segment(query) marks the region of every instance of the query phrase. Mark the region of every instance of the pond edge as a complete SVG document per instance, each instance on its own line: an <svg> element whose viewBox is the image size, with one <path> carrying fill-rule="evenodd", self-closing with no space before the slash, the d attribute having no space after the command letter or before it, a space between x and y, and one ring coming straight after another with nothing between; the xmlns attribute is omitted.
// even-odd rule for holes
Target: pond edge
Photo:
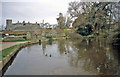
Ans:
<svg viewBox="0 0 120 77"><path fill-rule="evenodd" d="M5 70L5 66L6 68L9 63L11 59L12 60L21 49L27 47L29 45L31 45L39 43L38 41L32 41L28 42L30 41L27 42L22 44L18 44L18 47L4 58L3 58L1 62L0 60L0 67L1 65L0 70L0 77L4 75L3 69L4 70Z"/></svg>

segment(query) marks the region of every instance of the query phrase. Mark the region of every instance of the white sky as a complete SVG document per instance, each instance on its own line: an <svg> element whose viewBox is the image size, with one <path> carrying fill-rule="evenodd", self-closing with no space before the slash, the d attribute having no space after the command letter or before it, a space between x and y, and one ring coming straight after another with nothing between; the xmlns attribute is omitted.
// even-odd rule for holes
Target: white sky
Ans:
<svg viewBox="0 0 120 77"><path fill-rule="evenodd" d="M57 16L60 12L64 14L65 15L67 11L68 5L69 2L74 1L81 1L79 0L1 0L0 5L0 18L1 18L3 19L0 19L0 26L1 24L5 25L6 21L5 23L6 19L12 19L14 23L18 21L22 22L23 21L29 22L27 21L34 22L38 22L38 23L42 22L43 18L45 21L45 22L49 22L51 24L56 24L57 22L56 20ZM1 13L2 11L2 17L1 17ZM2 6L2 10L1 11L1 6ZM89 1L91 0L87 0ZM1 3L2 1L2 4Z"/></svg>
<svg viewBox="0 0 120 77"><path fill-rule="evenodd" d="M42 22L43 18L45 21L45 22L49 22L51 24L56 24L57 22L56 20L57 16L60 12L64 14L65 15L67 11L68 5L69 2L74 1L76 0L2 0L2 24L5 25L6 21L5 23L6 19L12 19L15 24L17 21L21 21L20 22L24 21L28 22L29 21L33 23L38 22L38 23Z"/></svg>

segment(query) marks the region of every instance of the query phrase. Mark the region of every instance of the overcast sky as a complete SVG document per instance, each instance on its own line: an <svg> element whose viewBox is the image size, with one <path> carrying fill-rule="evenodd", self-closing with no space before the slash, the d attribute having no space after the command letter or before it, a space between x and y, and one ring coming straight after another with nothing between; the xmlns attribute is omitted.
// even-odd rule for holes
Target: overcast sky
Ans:
<svg viewBox="0 0 120 77"><path fill-rule="evenodd" d="M56 24L57 22L56 20L57 16L60 12L64 14L66 14L68 6L68 3L72 1L75 1L73 0L38 0L40 1L36 0L32 1L34 0L25 1L27 0L4 0L6 1L2 1L2 24L5 25L6 21L5 23L6 19L12 19L15 24L18 21L22 22L23 21L29 22L27 21L34 22L38 22L38 23L42 22L42 21L44 18L45 22L49 22L51 24Z"/></svg>
<svg viewBox="0 0 120 77"><path fill-rule="evenodd" d="M29 22L28 21L33 23L38 22L38 23L42 22L43 18L45 21L45 22L49 22L51 24L56 24L57 22L56 20L57 16L60 12L64 14L65 15L67 11L68 5L69 2L74 1L81 1L79 0L1 0L0 5L0 26L1 24L5 25L6 21L5 23L6 19L12 19L14 24L15 23L18 21L22 22L23 21ZM90 1L92 0L88 0L86 1ZM2 10L2 14L1 16L1 12ZM94 0L93 0L91 1L96 1ZM82 0L84 1L86 0ZM105 1L107 0L103 0ZM2 9L1 7L2 5Z"/></svg>

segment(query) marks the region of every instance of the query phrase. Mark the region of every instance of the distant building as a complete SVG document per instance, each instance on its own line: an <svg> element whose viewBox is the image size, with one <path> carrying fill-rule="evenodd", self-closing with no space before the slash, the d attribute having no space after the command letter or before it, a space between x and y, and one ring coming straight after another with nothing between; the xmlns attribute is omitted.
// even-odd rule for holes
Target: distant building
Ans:
<svg viewBox="0 0 120 77"><path fill-rule="evenodd" d="M48 23L43 23L45 22L39 23L35 22L37 23L33 23L27 22L27 24L24 20L21 24L19 21L16 23L12 23L12 20L11 19L7 19L6 22L6 30L19 31L32 31L39 30L43 28L55 28L55 25L51 25Z"/></svg>
<svg viewBox="0 0 120 77"><path fill-rule="evenodd" d="M37 23L32 23L28 22L27 24L24 20L21 24L19 21L16 23L12 23L12 20L10 19L8 20L6 20L6 30L20 31L28 31L37 30L41 28L39 23L35 22Z"/></svg>
<svg viewBox="0 0 120 77"><path fill-rule="evenodd" d="M12 20L10 19L8 20L6 20L6 30L2 32L2 35L5 36L5 40L8 40L13 38L16 39L32 39L44 37L47 35L57 36L59 34L56 30L57 25L56 24L52 25L48 23L44 23L44 21L41 23L35 22L37 23L24 22L26 21L20 22L19 21L16 23L12 23ZM53 30L54 27L55 30ZM7 34L9 35L6 35Z"/></svg>

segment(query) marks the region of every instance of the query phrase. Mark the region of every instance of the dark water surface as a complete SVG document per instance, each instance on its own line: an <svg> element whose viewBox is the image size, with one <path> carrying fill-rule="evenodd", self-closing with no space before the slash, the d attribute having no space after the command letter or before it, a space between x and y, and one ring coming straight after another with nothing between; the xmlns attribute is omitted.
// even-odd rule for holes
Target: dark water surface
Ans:
<svg viewBox="0 0 120 77"><path fill-rule="evenodd" d="M118 72L118 54L116 50L111 47L112 46L107 43L106 44L106 40L79 40L75 39L77 40L61 40L55 41L43 42L40 44L33 45L22 49L17 55L12 64L10 65L5 73L5 75L98 75L102 74L107 75L116 75Z"/></svg>

